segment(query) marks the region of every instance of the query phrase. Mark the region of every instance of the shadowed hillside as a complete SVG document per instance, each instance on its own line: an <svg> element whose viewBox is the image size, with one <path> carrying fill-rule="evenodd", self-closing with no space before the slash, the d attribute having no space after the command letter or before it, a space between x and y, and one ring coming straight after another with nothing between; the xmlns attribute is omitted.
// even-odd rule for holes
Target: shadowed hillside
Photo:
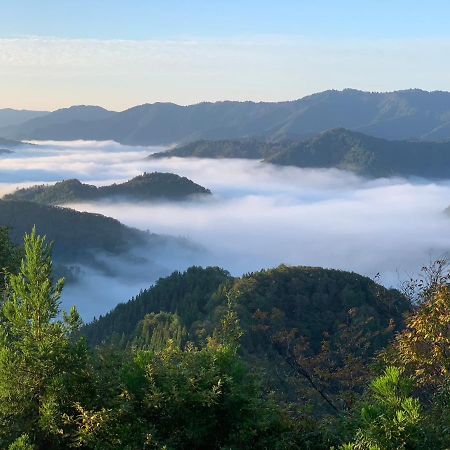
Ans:
<svg viewBox="0 0 450 450"><path fill-rule="evenodd" d="M281 142L266 142L255 140L200 141L191 143L163 152L156 153L149 156L149 159L171 157L238 158L260 159L273 164L315 168L336 168L370 176L416 176L436 178L450 178L450 142L400 141L391 141L374 137L340 128L327 131L309 139L303 140L288 140Z"/></svg>
<svg viewBox="0 0 450 450"><path fill-rule="evenodd" d="M281 266L275 269L265 270L234 279L224 269L192 267L183 273L176 272L158 281L155 286L142 292L127 303L120 304L112 311L84 327L82 332L93 346L102 343L118 345L122 347L137 346L148 348L158 347L174 333L180 345L190 340L200 344L218 327L230 298L234 303L244 334L242 340L243 354L247 361L264 376L267 383L288 398L296 398L295 390L301 389L306 401L318 401L303 377L299 377L289 364L287 348L301 350L306 365L319 364L319 360L325 358L328 362L322 361L323 374L313 375L322 383L334 371L345 379L344 372L348 370L346 358L351 357L359 373L354 372L355 382L351 388L343 386L349 380L336 379L326 388L331 397L337 390L360 390L368 369L363 369L403 326L403 316L410 308L408 301L397 291L385 289L370 279L354 273L318 268Z"/></svg>
<svg viewBox="0 0 450 450"><path fill-rule="evenodd" d="M54 185L43 185L20 189L11 194L5 195L4 200L22 200L54 205L82 201L90 201L123 198L140 201L164 199L169 200L184 200L195 195L212 193L208 190L184 177L169 173L155 173L145 173L124 183L98 187L82 183L76 179L59 182Z"/></svg>
<svg viewBox="0 0 450 450"><path fill-rule="evenodd" d="M439 91L428 92L416 89L381 93L346 89L342 91L330 90L311 95L295 101L267 103L226 101L213 103L206 102L188 106L181 106L170 103L157 103L140 105L121 112L111 112L97 107L79 106L61 110L31 120L20 125L1 130L0 135L15 139L42 139L71 140L77 139L114 140L121 143L135 145L150 145L184 143L202 139L217 140L256 137L274 140L290 138L305 138L329 129L341 127L388 139L417 139L440 140L450 139L450 93Z"/></svg>
<svg viewBox="0 0 450 450"><path fill-rule="evenodd" d="M20 243L24 234L29 233L34 226L51 241L55 242L54 253L57 260L65 262L85 262L95 264L95 257L103 254L110 255L122 255L137 247L142 249L160 246L171 242L171 238L141 231L125 226L115 219L98 214L79 212L71 209L44 205L32 202L18 201L6 201L0 200L0 226L10 228L13 242Z"/></svg>

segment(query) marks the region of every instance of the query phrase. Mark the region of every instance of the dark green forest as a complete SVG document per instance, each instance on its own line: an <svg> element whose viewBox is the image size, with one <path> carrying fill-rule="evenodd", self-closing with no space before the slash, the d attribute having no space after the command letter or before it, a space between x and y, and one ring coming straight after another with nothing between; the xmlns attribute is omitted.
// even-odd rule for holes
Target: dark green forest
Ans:
<svg viewBox="0 0 450 450"><path fill-rule="evenodd" d="M116 260L126 261L133 271L143 264L159 275L165 273L157 261L158 256L169 248L181 253L191 254L197 251L194 245L183 238L161 235L128 227L124 225L115 219L98 214L77 211L72 209L55 206L45 205L33 202L10 200L0 200L0 223L5 227L9 228L12 241L17 245L22 242L24 234L28 232L35 226L53 243L53 255L57 274L66 276L68 282L76 281L83 276L83 271L90 268L110 276L119 276Z"/></svg>
<svg viewBox="0 0 450 450"><path fill-rule="evenodd" d="M411 280L403 292L384 288L371 279L352 273L316 268L283 266L234 278L223 269L193 267L182 273L176 272L90 324L83 325L75 307L68 312L60 311L64 280L54 278L50 242L33 230L19 247L13 243L6 228L0 231L0 262L3 269L0 320L0 448L11 449L270 449L443 449L450 447L450 290L443 264L435 264L416 280Z"/></svg>
<svg viewBox="0 0 450 450"><path fill-rule="evenodd" d="M64 261L82 260L89 259L92 251L102 251L112 255L124 253L132 246L144 246L152 242L156 243L165 238L160 236L143 232L132 228L127 227L115 219L98 214L78 212L72 209L44 205L32 202L18 201L8 201L0 200L0 220L3 226L10 228L12 240L17 244L21 242L25 233L30 231L34 225L51 240L55 242L54 249L55 257ZM82 247L79 242L83 242Z"/></svg>
<svg viewBox="0 0 450 450"><path fill-rule="evenodd" d="M268 142L252 138L253 139L229 140L218 140L214 141L204 140L196 141L175 147L175 148L152 154L147 158L154 159L170 157L220 158L266 159L281 149L280 143Z"/></svg>
<svg viewBox="0 0 450 450"><path fill-rule="evenodd" d="M154 172L143 174L123 183L99 187L83 183L76 179L65 180L52 185L41 185L19 189L12 193L4 196L3 200L29 201L52 205L86 201L109 200L124 198L141 201L162 199L169 200L183 200L197 194L212 194L209 190L193 182L185 177L181 177L175 174Z"/></svg>
<svg viewBox="0 0 450 450"><path fill-rule="evenodd" d="M265 162L280 165L288 165L307 168L336 168L371 177L408 176L435 178L448 178L450 174L450 142L435 142L400 140L387 140L340 128L326 131L309 139L295 140L268 141L252 139L240 140L199 141L180 146L168 151L150 155L149 158L159 158L175 156L180 157L224 158L236 158L259 159Z"/></svg>

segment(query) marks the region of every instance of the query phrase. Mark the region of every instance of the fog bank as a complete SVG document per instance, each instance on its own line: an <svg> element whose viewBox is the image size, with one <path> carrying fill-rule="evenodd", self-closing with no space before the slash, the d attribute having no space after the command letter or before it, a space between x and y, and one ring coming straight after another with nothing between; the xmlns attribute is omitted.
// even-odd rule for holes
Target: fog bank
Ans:
<svg viewBox="0 0 450 450"><path fill-rule="evenodd" d="M0 191L4 192L17 186L76 177L83 181L99 185L124 181L143 172L159 171L172 172L185 176L213 191L212 198L187 202L130 203L102 202L69 205L81 211L97 212L116 218L125 224L153 232L186 237L206 249L199 254L181 261L175 253L167 254L164 262L167 270L184 269L192 263L223 266L235 275L278 265L282 263L319 266L353 271L373 277L380 271L384 284L396 285L399 279L415 273L431 258L443 256L450 248L450 220L441 212L450 202L450 183L396 178L369 180L338 170L304 169L289 167L277 167L247 160L220 160L178 159L144 160L145 156L158 149L127 147L114 143L44 143L40 149L0 158L0 175L6 174L7 182L1 185ZM144 276L130 283L125 277L99 280L93 276L84 279L83 295L90 296L102 306L94 311L106 310L155 281ZM98 297L98 290L103 290L106 295ZM89 308L85 307L85 316L89 318Z"/></svg>

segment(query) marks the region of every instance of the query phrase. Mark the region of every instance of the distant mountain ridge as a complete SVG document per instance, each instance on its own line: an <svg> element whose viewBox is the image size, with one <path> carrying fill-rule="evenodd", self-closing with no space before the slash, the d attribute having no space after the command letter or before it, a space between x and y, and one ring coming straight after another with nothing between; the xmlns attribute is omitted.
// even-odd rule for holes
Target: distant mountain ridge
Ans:
<svg viewBox="0 0 450 450"><path fill-rule="evenodd" d="M92 106L79 106L53 112L20 125L1 129L0 136L16 139L46 139L67 140L80 139L111 140L130 145L156 145L191 142L202 139L211 140L240 139L254 137L266 140L282 140L288 138L307 138L332 128L344 128L387 139L450 140L450 93L441 91L430 92L414 89L381 93L346 89L342 91L330 90L310 95L295 101L275 102L246 102L228 101L181 106L171 103L157 103L140 105L121 112L115 112Z"/></svg>
<svg viewBox="0 0 450 450"><path fill-rule="evenodd" d="M81 105L77 105L68 108L64 108L50 113L33 118L16 126L3 128L0 129L0 134L9 137L21 135L25 139L31 139L40 140L53 139L57 140L64 139L64 133L67 132L66 125L69 124L72 129L72 133L78 133L79 122L87 124L110 117L115 113L98 106Z"/></svg>
<svg viewBox="0 0 450 450"><path fill-rule="evenodd" d="M209 190L184 177L169 173L152 172L143 174L123 183L97 187L93 185L85 184L76 179L67 180L59 182L54 185L41 185L20 189L5 196L3 200L12 200L31 201L44 204L55 205L80 201L90 201L110 199L116 199L120 197L125 197L130 200L139 201L162 199L171 200L184 200L194 195L205 195L212 194Z"/></svg>
<svg viewBox="0 0 450 450"><path fill-rule="evenodd" d="M259 159L265 162L281 165L289 165L307 168L336 168L353 172L358 174L377 177L399 175L438 178L450 178L450 142L401 141L387 140L344 129L331 129L307 140L288 140L280 142L267 142L255 140L200 141L191 143L150 155L149 159L171 157L236 158Z"/></svg>
<svg viewBox="0 0 450 450"><path fill-rule="evenodd" d="M9 149L18 147L24 144L22 142L9 139L1 138L0 136L0 147L3 148Z"/></svg>
<svg viewBox="0 0 450 450"><path fill-rule="evenodd" d="M0 109L0 128L5 127L11 126L15 126L23 123L29 120L49 114L49 111L19 110L8 108Z"/></svg>

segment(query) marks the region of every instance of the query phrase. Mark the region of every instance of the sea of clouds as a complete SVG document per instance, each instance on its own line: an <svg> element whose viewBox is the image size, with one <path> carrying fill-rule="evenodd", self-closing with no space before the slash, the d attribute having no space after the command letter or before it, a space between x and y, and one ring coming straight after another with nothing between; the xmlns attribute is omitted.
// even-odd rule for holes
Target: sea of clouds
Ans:
<svg viewBox="0 0 450 450"><path fill-rule="evenodd" d="M373 277L380 272L383 284L397 287L402 280L415 274L432 259L445 256L450 249L450 219L442 212L450 203L450 181L437 181L395 178L370 180L340 170L305 169L275 166L249 160L169 159L144 159L150 154L162 148L128 147L112 142L41 142L37 145L0 158L0 195L20 187L72 178L98 185L124 181L144 172L160 171L171 172L187 177L212 190L212 197L184 202L131 203L101 202L68 205L78 210L99 213L116 218L127 225L152 232L186 237L204 249L189 260L170 251L160 257L167 272L186 269L190 264L217 265L225 268L235 275L284 264L319 266L353 271ZM125 269L123 277L106 278L103 274L87 271L78 285L67 286L64 304L76 303L87 320L110 309L119 302L126 300L155 281L151 274L129 277Z"/></svg>

